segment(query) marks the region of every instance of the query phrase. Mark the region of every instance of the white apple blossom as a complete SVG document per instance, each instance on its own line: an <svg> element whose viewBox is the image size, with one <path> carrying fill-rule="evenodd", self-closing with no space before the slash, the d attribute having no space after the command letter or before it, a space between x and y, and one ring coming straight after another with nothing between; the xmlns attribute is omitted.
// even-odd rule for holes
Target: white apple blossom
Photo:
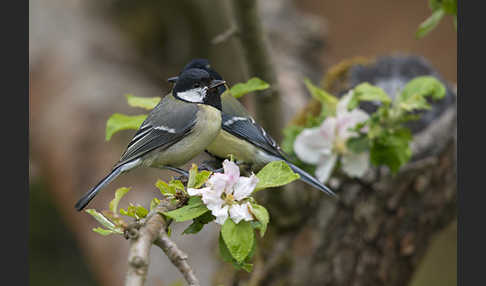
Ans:
<svg viewBox="0 0 486 286"><path fill-rule="evenodd" d="M226 160L223 163L224 173L216 173L211 176L206 183L206 187L198 189L188 188L189 195L194 196L198 195L202 196L202 200L207 207L216 218L215 222L223 226L228 216L237 224L242 220L249 221L253 220L250 203L244 200L249 197L255 188L258 182L258 178L253 174L249 177L240 177L240 171L238 166L233 162Z"/></svg>
<svg viewBox="0 0 486 286"><path fill-rule="evenodd" d="M369 166L369 152L364 152L357 154L352 152L347 148L346 143L349 138L356 137L358 133L348 130L357 124L367 120L370 116L362 110L358 108L348 111L347 106L352 96L351 92L341 98L337 105L335 117L327 117L319 127L304 129L297 137L294 143L294 150L297 156L304 162L317 166L315 173L316 177L323 183L328 180L338 159L341 158L342 168L344 172L353 177L361 177L365 173Z"/></svg>

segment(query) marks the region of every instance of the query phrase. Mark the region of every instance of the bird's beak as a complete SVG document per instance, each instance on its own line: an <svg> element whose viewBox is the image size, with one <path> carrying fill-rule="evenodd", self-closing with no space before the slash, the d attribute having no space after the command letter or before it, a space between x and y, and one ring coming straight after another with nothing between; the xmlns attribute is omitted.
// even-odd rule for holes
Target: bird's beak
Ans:
<svg viewBox="0 0 486 286"><path fill-rule="evenodd" d="M168 82L170 83L174 83L178 80L178 76L176 76L168 78Z"/></svg>
<svg viewBox="0 0 486 286"><path fill-rule="evenodd" d="M212 80L210 83L209 88L215 88L222 85L226 83L224 80Z"/></svg>

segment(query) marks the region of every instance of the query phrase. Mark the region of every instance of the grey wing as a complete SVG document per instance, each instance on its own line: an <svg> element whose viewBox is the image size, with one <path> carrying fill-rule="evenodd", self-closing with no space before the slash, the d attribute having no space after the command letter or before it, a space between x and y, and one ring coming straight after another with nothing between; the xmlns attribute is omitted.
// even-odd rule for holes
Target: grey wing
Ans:
<svg viewBox="0 0 486 286"><path fill-rule="evenodd" d="M176 143L188 134L192 129L196 123L198 109L197 105L185 103L174 99L171 95L167 95L162 100L150 113L132 139L117 165L115 167L140 157L151 151L160 147L167 148Z"/></svg>
<svg viewBox="0 0 486 286"><path fill-rule="evenodd" d="M286 159L286 155L281 149L273 138L260 126L249 116L246 117L242 116L236 116L224 113L222 115L222 129L233 135L245 140L271 154L281 158Z"/></svg>

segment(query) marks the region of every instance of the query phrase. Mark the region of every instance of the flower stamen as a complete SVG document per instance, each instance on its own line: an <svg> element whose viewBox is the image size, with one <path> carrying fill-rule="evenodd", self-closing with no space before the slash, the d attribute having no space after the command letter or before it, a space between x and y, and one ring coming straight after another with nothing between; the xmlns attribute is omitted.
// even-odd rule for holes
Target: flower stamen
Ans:
<svg viewBox="0 0 486 286"><path fill-rule="evenodd" d="M226 194L225 198L223 199L225 200L227 204L232 204L235 200L233 195L231 194Z"/></svg>

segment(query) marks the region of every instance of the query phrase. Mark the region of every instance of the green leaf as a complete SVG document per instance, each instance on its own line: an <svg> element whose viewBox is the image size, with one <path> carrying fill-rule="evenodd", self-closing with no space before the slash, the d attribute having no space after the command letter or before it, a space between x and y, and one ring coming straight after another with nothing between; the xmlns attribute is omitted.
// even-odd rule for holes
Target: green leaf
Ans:
<svg viewBox="0 0 486 286"><path fill-rule="evenodd" d="M231 262L234 260L225 243L222 236L222 234L220 231L219 240L219 251L223 261L227 262Z"/></svg>
<svg viewBox="0 0 486 286"><path fill-rule="evenodd" d="M140 115L132 116L116 113L108 119L106 126L106 136L104 140L109 141L114 134L119 131L132 129L136 131L146 118L148 115Z"/></svg>
<svg viewBox="0 0 486 286"><path fill-rule="evenodd" d="M349 111L357 107L360 101L376 101L384 103L390 103L391 99L383 89L379 87L370 84L365 82L356 86L353 90L352 97L347 107Z"/></svg>
<svg viewBox="0 0 486 286"><path fill-rule="evenodd" d="M205 206L200 197L196 196L192 196L189 200L187 205L172 211L162 213L178 222L181 222L196 218L208 211L207 207Z"/></svg>
<svg viewBox="0 0 486 286"><path fill-rule="evenodd" d="M183 191L185 190L184 186L180 180L172 180L167 183L159 179L158 179L155 185L160 191L164 196L171 195L175 195L178 189L179 190Z"/></svg>
<svg viewBox="0 0 486 286"><path fill-rule="evenodd" d="M270 87L270 85L262 80L256 77L253 77L250 79L245 83L238 83L233 86L230 90L231 95L236 98L239 98L248 93L260 90L264 90Z"/></svg>
<svg viewBox="0 0 486 286"><path fill-rule="evenodd" d="M457 0L443 0L441 1L442 5L442 9L448 14L454 15L457 16Z"/></svg>
<svg viewBox="0 0 486 286"><path fill-rule="evenodd" d="M191 168L189 170L189 176L187 184L187 188L194 188L196 179L196 176L198 172L198 168L196 164L192 164Z"/></svg>
<svg viewBox="0 0 486 286"><path fill-rule="evenodd" d="M457 15L457 0L429 0L429 6L432 11L440 10L441 9L448 14Z"/></svg>
<svg viewBox="0 0 486 286"><path fill-rule="evenodd" d="M115 229L115 224L114 224L104 216L100 213L98 212L94 209L87 209L85 211L98 221L102 226L111 230Z"/></svg>
<svg viewBox="0 0 486 286"><path fill-rule="evenodd" d="M441 9L442 7L441 1L443 0L429 0L429 6L432 11L434 11L438 9Z"/></svg>
<svg viewBox="0 0 486 286"><path fill-rule="evenodd" d="M150 204L150 211L152 211L156 206L160 204L160 200L157 198L153 198Z"/></svg>
<svg viewBox="0 0 486 286"><path fill-rule="evenodd" d="M415 78L406 84L398 98L397 103L399 107L407 111L411 111L419 109L429 109L430 107L425 97L430 97L435 100L442 99L446 94L446 89L442 83L439 80L432 76L421 76Z"/></svg>
<svg viewBox="0 0 486 286"><path fill-rule="evenodd" d="M134 96L131 94L125 94L125 96L129 105L133 107L138 107L143 108L149 110L151 110L160 102L161 98L159 97L138 97Z"/></svg>
<svg viewBox="0 0 486 286"><path fill-rule="evenodd" d="M198 173L198 169L197 165L193 164L190 170L189 171L189 177L187 185L188 188L199 188L203 185L205 184L209 177L212 173L210 171L204 170Z"/></svg>
<svg viewBox="0 0 486 286"><path fill-rule="evenodd" d="M115 215L117 212L117 210L119 202L122 198L131 188L123 187L118 189L117 189L115 193L115 197L109 204L109 208Z"/></svg>
<svg viewBox="0 0 486 286"><path fill-rule="evenodd" d="M122 209L120 209L120 214L127 216L134 217L132 218L138 219L146 217L149 211L142 206L139 205L135 206L134 205L130 203L127 209L128 210Z"/></svg>
<svg viewBox="0 0 486 286"><path fill-rule="evenodd" d="M436 27L444 15L444 10L442 9L438 9L433 12L431 16L421 23L416 33L416 38L421 38L428 34L428 33Z"/></svg>
<svg viewBox="0 0 486 286"><path fill-rule="evenodd" d="M183 234L194 234L199 232L203 228L205 224L207 224L215 219L216 217L212 215L210 211L207 211L202 215L194 219L193 220L192 224L187 227L183 232Z"/></svg>
<svg viewBox="0 0 486 286"><path fill-rule="evenodd" d="M141 218L145 218L149 212L147 209L142 206L136 206L135 212L136 210L136 215Z"/></svg>
<svg viewBox="0 0 486 286"><path fill-rule="evenodd" d="M225 244L229 252L236 262L241 263L250 253L253 247L254 241L254 232L252 227L250 223L246 221L241 221L237 224L234 223L231 218L228 218L224 224L221 229L221 234Z"/></svg>
<svg viewBox="0 0 486 286"><path fill-rule="evenodd" d="M261 225L259 226L260 230L260 236L263 237L266 231L268 223L269 223L269 214L265 207L262 206L254 203L251 203L251 212L255 217L257 220Z"/></svg>
<svg viewBox="0 0 486 286"><path fill-rule="evenodd" d="M346 144L348 149L349 149L354 153L361 153L370 149L370 141L367 136L361 136L359 137L353 137L347 140Z"/></svg>
<svg viewBox="0 0 486 286"><path fill-rule="evenodd" d="M177 189L178 190L184 191L185 189L184 185L183 184L180 180L176 180L172 179L173 180L169 181L169 187L175 189L177 193Z"/></svg>
<svg viewBox="0 0 486 286"><path fill-rule="evenodd" d="M377 165L387 165L393 173L397 173L400 167L406 163L411 157L411 150L409 144L412 139L412 136L410 130L406 128L401 128L392 132L390 131L385 132L374 140L373 140L370 152L370 159L372 164Z"/></svg>
<svg viewBox="0 0 486 286"><path fill-rule="evenodd" d="M291 183L291 182L300 178L299 174L293 172L291 168L283 161L274 161L269 163L258 172L256 176L258 177L259 181L254 191L258 191L266 188L282 186Z"/></svg>
<svg viewBox="0 0 486 286"><path fill-rule="evenodd" d="M247 263L243 263L241 266L241 268L249 273L251 272L253 268L253 264Z"/></svg>
<svg viewBox="0 0 486 286"><path fill-rule="evenodd" d="M195 185L194 183L194 188L199 188L204 185L211 175L213 173L207 170L204 170L200 172L196 175Z"/></svg>
<svg viewBox="0 0 486 286"><path fill-rule="evenodd" d="M322 103L323 107L328 113L330 115L334 115L335 113L336 107L338 103L338 98L334 96L322 89L312 84L310 80L306 78L305 77L304 82L312 97Z"/></svg>
<svg viewBox="0 0 486 286"><path fill-rule="evenodd" d="M173 195L176 193L175 188L171 188L167 183L159 179L156 182L155 186L160 190L161 194L165 195Z"/></svg>
<svg viewBox="0 0 486 286"><path fill-rule="evenodd" d="M220 232L219 239L219 251L223 261L227 262L232 263L233 266L238 270L242 269L248 272L252 271L253 264L247 263L248 259L252 256L255 249L256 244L254 241L252 249L249 254L247 258L243 262L239 263L232 257L222 237L222 235Z"/></svg>
<svg viewBox="0 0 486 286"><path fill-rule="evenodd" d="M100 228L102 227L96 227L98 228L94 228L91 230L101 235L106 236L112 234L120 234L124 233L122 231L118 231L106 229Z"/></svg>

